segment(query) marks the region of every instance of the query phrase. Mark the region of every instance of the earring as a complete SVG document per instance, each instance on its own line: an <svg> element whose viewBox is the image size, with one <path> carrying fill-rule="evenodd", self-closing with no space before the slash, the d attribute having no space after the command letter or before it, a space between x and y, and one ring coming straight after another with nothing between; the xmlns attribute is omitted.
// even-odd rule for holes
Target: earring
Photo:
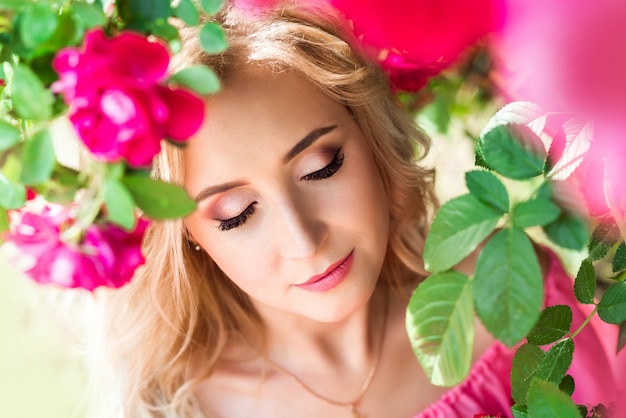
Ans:
<svg viewBox="0 0 626 418"><path fill-rule="evenodd" d="M197 243L194 247L195 251L200 251L201 249L200 245L198 244Z"/></svg>

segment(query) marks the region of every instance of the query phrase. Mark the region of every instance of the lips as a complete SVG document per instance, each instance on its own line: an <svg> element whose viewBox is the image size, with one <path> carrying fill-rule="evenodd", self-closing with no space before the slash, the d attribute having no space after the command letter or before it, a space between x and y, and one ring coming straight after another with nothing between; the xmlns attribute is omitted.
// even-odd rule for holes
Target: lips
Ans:
<svg viewBox="0 0 626 418"><path fill-rule="evenodd" d="M353 260L353 251L351 251L345 258L338 261L328 267L325 272L313 276L303 283L296 285L297 287L305 290L321 292L329 290L335 287L343 281L349 272L351 268Z"/></svg>

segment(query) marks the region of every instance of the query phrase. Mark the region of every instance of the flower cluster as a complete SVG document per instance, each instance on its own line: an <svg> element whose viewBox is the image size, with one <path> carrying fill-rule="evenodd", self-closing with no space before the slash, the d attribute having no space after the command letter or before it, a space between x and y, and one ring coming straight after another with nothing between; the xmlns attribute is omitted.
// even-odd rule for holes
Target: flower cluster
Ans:
<svg viewBox="0 0 626 418"><path fill-rule="evenodd" d="M81 288L92 290L100 286L117 288L127 283L132 277L136 268L144 263L144 258L141 252L141 242L149 221L140 219L133 231L128 232L111 223L93 224L88 227L83 237L76 243L66 237L71 230L76 220L73 210L60 205L47 202L38 197L27 203L23 208L10 212L10 229L4 233L2 250L7 259L38 283L43 284L51 283L68 288Z"/></svg>
<svg viewBox="0 0 626 418"><path fill-rule="evenodd" d="M123 158L132 166L149 166L160 149L161 140L167 138L176 141L184 141L194 134L201 125L204 114L204 105L201 99L186 90L163 85L169 62L169 54L165 46L158 42L150 41L144 36L130 31L108 39L100 28L86 34L82 49L68 48L61 50L55 57L53 65L61 78L51 86L53 91L62 94L69 107L69 117L82 140L93 155L106 161L114 162Z"/></svg>

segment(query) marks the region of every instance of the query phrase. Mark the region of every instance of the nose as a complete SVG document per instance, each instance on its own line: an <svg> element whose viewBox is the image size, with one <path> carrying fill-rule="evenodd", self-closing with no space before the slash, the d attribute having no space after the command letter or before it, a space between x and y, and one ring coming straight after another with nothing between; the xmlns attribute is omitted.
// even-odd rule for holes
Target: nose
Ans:
<svg viewBox="0 0 626 418"><path fill-rule="evenodd" d="M299 202L292 199L281 204L276 228L282 255L286 258L293 259L298 259L309 258L317 254L320 248L328 236L328 226L318 215L316 209L306 204L306 202Z"/></svg>

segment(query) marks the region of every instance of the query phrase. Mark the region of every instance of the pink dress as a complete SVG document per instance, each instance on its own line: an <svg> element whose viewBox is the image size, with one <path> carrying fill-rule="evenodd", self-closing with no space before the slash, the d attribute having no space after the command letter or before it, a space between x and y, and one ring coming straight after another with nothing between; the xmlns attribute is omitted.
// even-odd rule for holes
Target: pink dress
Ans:
<svg viewBox="0 0 626 418"><path fill-rule="evenodd" d="M493 415L501 414L502 417L512 417L510 408L513 404L511 397L510 377L511 365L515 349L510 349L496 341L473 366L467 378L460 384L451 389L436 402L413 418L471 418L475 414L483 413ZM575 379L576 387L572 398L577 404L594 405L601 403L607 406L619 398L618 394L626 395L626 348L616 356L615 351L617 336L617 326L605 324L597 316L574 338L575 348L573 361L569 372ZM577 303L574 296L572 279L565 273L557 257L551 253L545 287L546 305L566 304L574 307L573 312L572 330L577 329L593 309L593 305L581 305Z"/></svg>

